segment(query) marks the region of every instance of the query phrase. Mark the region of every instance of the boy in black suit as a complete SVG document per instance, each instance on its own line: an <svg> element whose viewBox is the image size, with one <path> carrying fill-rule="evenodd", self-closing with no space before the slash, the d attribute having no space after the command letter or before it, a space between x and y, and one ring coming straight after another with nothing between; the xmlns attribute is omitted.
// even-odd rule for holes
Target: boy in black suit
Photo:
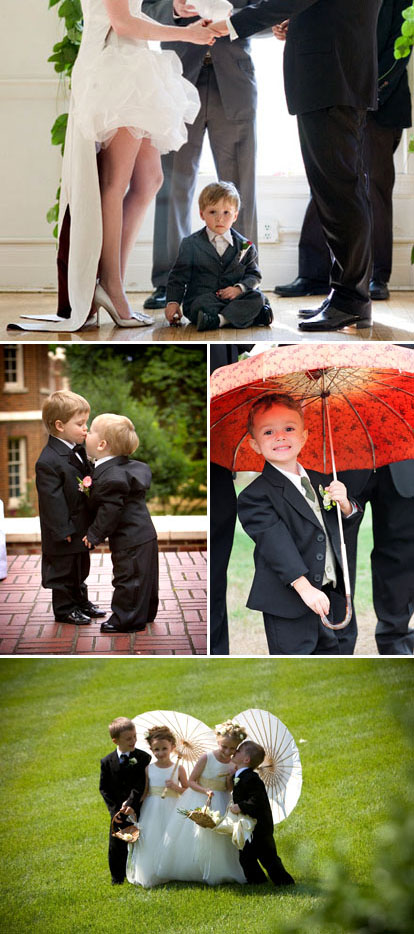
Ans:
<svg viewBox="0 0 414 934"><path fill-rule="evenodd" d="M271 325L273 314L263 294L257 288L262 278L257 262L257 251L254 245L231 227L237 218L240 205L240 197L234 185L229 182L211 183L203 189L199 198L200 215L207 226L182 240L178 256L168 278L166 317L170 324L177 325L182 315L180 306L183 302L183 312L199 331L214 330L229 324L237 328L247 328L253 324Z"/></svg>
<svg viewBox="0 0 414 934"><path fill-rule="evenodd" d="M318 487L326 488L331 499L339 503L343 515L349 519L360 512L357 504L349 500L345 485L336 479L326 487L326 477L313 471L306 472L296 459L308 437L300 404L287 394L270 393L254 403L249 413L248 428L252 448L266 460L262 474L241 493L238 500L239 518L245 530L255 542L255 576L247 604L250 609L262 610L270 654L341 654L335 632L325 627L320 618L321 613L328 615L332 602L335 614L345 614L345 605L338 522L335 509L323 510L324 500Z"/></svg>
<svg viewBox="0 0 414 934"><path fill-rule="evenodd" d="M46 399L42 411L43 421L49 432L49 439L35 466L42 540L42 587L52 588L52 603L56 621L80 625L90 624L91 617L102 617L106 614L89 601L85 581L89 574L90 564L89 553L82 540L88 525L87 494L89 479L82 485L92 468L87 458L84 446L90 409L88 402L81 396L70 391L56 391Z"/></svg>
<svg viewBox="0 0 414 934"><path fill-rule="evenodd" d="M246 843L239 856L240 862L248 883L256 884L266 882L266 876L259 863L265 868L272 882L277 886L292 885L294 880L284 867L277 851L273 835L273 819L270 804L263 781L255 771L265 758L264 748L253 742L248 740L240 745L232 758L236 768L234 778L233 803L229 808L235 814L244 813L257 821L250 842Z"/></svg>
<svg viewBox="0 0 414 934"><path fill-rule="evenodd" d="M147 464L127 458L138 448L139 440L131 421L123 416L112 414L102 414L93 420L86 441L88 455L97 459L94 471L90 499L90 507L94 518L87 531L84 541L89 548L109 538L113 567L113 580L112 617L100 627L102 632L113 633L144 630L148 622L154 621L158 607L158 549L156 532L146 505L145 496L151 481L151 471Z"/></svg>
<svg viewBox="0 0 414 934"><path fill-rule="evenodd" d="M116 749L101 760L101 769L99 790L103 797L112 819L117 812L123 808L126 814L133 812L138 820L141 801L145 791L146 781L145 769L151 760L150 754L135 747L136 739L136 731L134 722L124 717L118 717L109 726L109 732ZM112 836L112 826L110 826L108 859L112 878L112 884L122 884L125 878L128 849L127 843Z"/></svg>

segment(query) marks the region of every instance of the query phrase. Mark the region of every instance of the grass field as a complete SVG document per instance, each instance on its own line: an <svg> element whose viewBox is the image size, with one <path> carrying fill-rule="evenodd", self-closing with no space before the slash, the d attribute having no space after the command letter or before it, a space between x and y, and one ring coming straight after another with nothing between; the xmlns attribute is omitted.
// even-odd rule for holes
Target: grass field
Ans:
<svg viewBox="0 0 414 934"><path fill-rule="evenodd" d="M307 911L318 899L316 884L338 838L348 842L353 876L363 885L368 881L374 833L387 816L390 798L406 783L407 740L396 723L391 704L403 711L411 702L412 669L408 660L362 659L189 659L181 660L91 659L15 660L0 661L2 743L1 781L2 931L54 934L121 931L130 934L146 931L156 934L205 934L246 930L254 934L281 932L283 923ZM173 884L146 891L129 885L110 887L106 858L109 817L98 791L99 759L111 749L106 726L115 715L133 716L148 709L169 708L191 712L212 726L252 705L276 712L298 741L304 772L303 792L295 810L277 830L278 851L299 884L281 893L272 887L205 886Z"/></svg>
<svg viewBox="0 0 414 934"><path fill-rule="evenodd" d="M268 650L261 613L247 609L246 604L254 572L254 561L253 557L254 543L247 535L237 520L234 542L228 570L228 581L227 600L231 646L231 653L237 655L268 655ZM358 547L357 580L355 596L355 605L357 617L361 629L363 624L368 625L373 634L375 627L376 617L372 602L370 555L373 542L371 509L368 503L358 534ZM251 479L250 475L244 483L238 483L236 487L237 495ZM372 642L372 650L365 654L376 654L375 642Z"/></svg>

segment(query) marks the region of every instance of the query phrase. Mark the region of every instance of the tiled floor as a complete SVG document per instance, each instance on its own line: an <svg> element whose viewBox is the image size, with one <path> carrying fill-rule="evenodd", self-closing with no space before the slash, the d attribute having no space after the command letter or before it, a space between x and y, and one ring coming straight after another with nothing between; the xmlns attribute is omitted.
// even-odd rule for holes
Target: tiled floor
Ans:
<svg viewBox="0 0 414 934"><path fill-rule="evenodd" d="M31 655L35 654L106 655L183 655L206 654L206 554L199 552L165 552L160 554L160 606L155 622L147 627L145 632L122 634L115 636L100 634L100 621L92 621L90 625L79 627L55 622L51 605L51 591L42 589L40 575L41 555L21 555L8 557L8 577L0 585L0 654ZM88 582L89 598L109 613L112 592L111 579L111 560L109 554L92 555L91 573Z"/></svg>
<svg viewBox="0 0 414 934"><path fill-rule="evenodd" d="M101 326L73 333L6 331L7 322L17 322L20 314L56 314L56 295L36 293L0 293L0 341L17 342L23 341L82 342L86 341L103 342L145 341L170 342L194 341L255 342L259 341L292 342L329 340L334 341L383 340L399 342L408 342L414 339L414 291L392 291L390 300L373 303L373 328L358 330L351 328L327 334L323 332L308 333L299 331L297 327L297 312L299 308L317 308L323 300L319 297L296 299L280 299L272 292L267 293L274 315L273 327L254 327L241 330L230 328L198 333L195 327L188 323L177 328L167 327L163 311L153 312L155 322L153 326L136 329L116 328L106 313L101 313ZM148 293L129 293L128 297L133 308L140 310Z"/></svg>

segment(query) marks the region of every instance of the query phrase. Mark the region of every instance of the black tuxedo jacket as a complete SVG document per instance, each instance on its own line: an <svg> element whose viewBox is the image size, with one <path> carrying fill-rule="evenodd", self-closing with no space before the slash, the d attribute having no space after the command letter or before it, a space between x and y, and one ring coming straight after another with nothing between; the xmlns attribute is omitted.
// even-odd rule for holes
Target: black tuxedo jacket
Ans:
<svg viewBox="0 0 414 934"><path fill-rule="evenodd" d="M129 764L121 766L116 749L101 760L101 768L99 789L112 818L126 800L135 811L138 819L140 799L145 789L146 779L145 770L151 759L151 755L136 747L132 755L137 761L136 765Z"/></svg>
<svg viewBox="0 0 414 934"><path fill-rule="evenodd" d="M245 530L255 543L255 573L247 607L281 617L296 618L303 616L306 609L304 602L290 584L303 575L317 588L322 588L326 551L326 534L305 498L292 482L267 462L261 475L242 491L238 499L238 515ZM325 524L336 560L337 591L341 596L344 592L339 529L335 508L327 512L322 508ZM322 506L318 485L326 486L327 476L311 471L306 471ZM344 521L344 534L346 539L348 528L361 519L359 510L354 516ZM355 569L350 568L351 579Z"/></svg>
<svg viewBox="0 0 414 934"><path fill-rule="evenodd" d="M234 786L233 793L233 802L238 805L243 813L248 815L257 821L253 834L255 840L266 838L273 838L273 819L269 801L263 781L257 773L250 768L246 768L240 775Z"/></svg>
<svg viewBox="0 0 414 934"><path fill-rule="evenodd" d="M76 553L86 550L82 540L88 526L88 496L78 490L79 480L92 472L92 466L85 458L82 463L76 454L64 443L53 436L49 436L48 442L40 455L35 467L37 492L38 496L43 553L51 556ZM71 543L66 541L67 536L71 536Z"/></svg>
<svg viewBox="0 0 414 934"><path fill-rule="evenodd" d="M396 491L404 498L410 498L414 497L414 460L410 459L404 461L396 462L388 465L392 481ZM364 491L372 475L372 470L352 470L348 471L341 471L340 478L345 484L352 494L356 496L361 505L365 505L365 500ZM379 472L385 468L378 468Z"/></svg>
<svg viewBox="0 0 414 934"><path fill-rule="evenodd" d="M411 126L411 99L408 81L407 68L409 57L398 60L394 59L394 41L401 33L402 12L407 6L407 0L383 0L378 20L377 37L378 43L379 99L379 109L375 116L376 121L381 125L400 129Z"/></svg>
<svg viewBox="0 0 414 934"><path fill-rule="evenodd" d="M246 7L232 16L231 20L240 38L245 38L286 19L290 20L284 55L284 69L285 89L289 112L293 114L300 114L337 105L350 106L358 109L377 108L377 50L376 31L378 14L381 0L262 0L258 4Z"/></svg>
<svg viewBox="0 0 414 934"><path fill-rule="evenodd" d="M194 299L204 293L215 293L220 289L242 282L247 290L256 288L261 280L261 275L257 262L257 250L253 244L242 263L238 258L242 249L242 244L249 241L232 228L233 245L228 247L221 258L215 248L210 242L205 227L182 241L177 259L170 273L167 286L167 302L172 301L182 304L184 313L189 310Z"/></svg>
<svg viewBox="0 0 414 934"><path fill-rule="evenodd" d="M90 509L94 518L87 532L88 540L94 545L103 541L108 536L111 552L121 551L152 540L157 536L145 500L145 495L150 486L151 478L151 471L148 465L142 462L129 459L125 456L117 456L99 466L99 462L94 471L90 499Z"/></svg>

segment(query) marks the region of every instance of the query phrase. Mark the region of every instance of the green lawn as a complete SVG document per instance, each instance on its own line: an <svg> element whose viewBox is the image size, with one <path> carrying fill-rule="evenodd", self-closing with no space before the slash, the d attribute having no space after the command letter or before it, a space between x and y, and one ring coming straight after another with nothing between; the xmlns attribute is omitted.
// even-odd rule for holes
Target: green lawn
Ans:
<svg viewBox="0 0 414 934"><path fill-rule="evenodd" d="M411 666L409 660L349 659L159 659L52 659L17 659L0 661L2 724L1 786L2 930L65 934L120 931L132 934L146 930L155 934L205 934L246 930L254 934L280 931L282 923L308 910L318 897L315 884L338 837L348 841L353 875L362 884L367 882L375 830L387 816L390 797L406 784L407 742L391 713L391 701L402 711L410 705ZM213 725L252 705L272 710L286 723L299 745L304 771L304 788L296 809L277 831L278 847L286 865L299 884L281 895L270 884L263 888L224 886L214 889L195 885L173 884L145 892L127 884L116 889L110 886L106 858L109 817L98 791L99 759L111 749L106 726L117 715L133 716L148 709L169 708L187 711Z"/></svg>
<svg viewBox="0 0 414 934"><path fill-rule="evenodd" d="M227 601L231 644L231 654L268 655L268 650L264 630L262 614L256 611L248 610L246 604L254 572L254 561L253 556L254 544L237 520L233 546L228 571ZM358 534L357 582L355 596L355 605L357 617L360 624L368 624L372 632L374 631L376 618L372 602L370 555L372 548L372 521L370 504L368 504ZM252 480L250 476L245 482L238 482L236 488L237 496L246 484ZM376 652L374 643L373 652Z"/></svg>

